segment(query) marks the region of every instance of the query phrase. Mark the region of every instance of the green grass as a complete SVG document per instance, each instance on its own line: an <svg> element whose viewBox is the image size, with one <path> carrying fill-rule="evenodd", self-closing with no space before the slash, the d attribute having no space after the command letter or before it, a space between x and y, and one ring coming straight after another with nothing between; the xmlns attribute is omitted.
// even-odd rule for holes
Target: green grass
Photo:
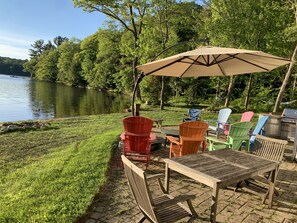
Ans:
<svg viewBox="0 0 297 223"><path fill-rule="evenodd" d="M123 129L122 124L122 118L131 114L125 113L93 116L87 116L64 119L49 120L50 128L45 130L35 130L7 133L0 135L0 222L73 222L79 217L84 214L95 195L107 179L106 173L112 152L117 145L119 135ZM151 118L164 118L163 125L176 125L180 123L183 115L187 110L186 108L166 107L163 112L156 108L143 106L141 115ZM216 119L217 113L202 113L202 119ZM236 121L240 119L240 114L231 116Z"/></svg>

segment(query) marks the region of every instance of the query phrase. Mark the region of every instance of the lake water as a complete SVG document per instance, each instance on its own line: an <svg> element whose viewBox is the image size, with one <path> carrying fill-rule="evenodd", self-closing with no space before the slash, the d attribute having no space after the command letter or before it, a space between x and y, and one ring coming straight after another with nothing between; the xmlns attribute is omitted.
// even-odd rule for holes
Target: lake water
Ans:
<svg viewBox="0 0 297 223"><path fill-rule="evenodd" d="M60 84L45 82L31 80L30 78L10 76L0 74L0 122L13 121L46 119L53 118L68 117L86 115L102 114L120 112L129 107L130 102L130 98L126 97L121 94L113 94L92 90L70 87Z"/></svg>

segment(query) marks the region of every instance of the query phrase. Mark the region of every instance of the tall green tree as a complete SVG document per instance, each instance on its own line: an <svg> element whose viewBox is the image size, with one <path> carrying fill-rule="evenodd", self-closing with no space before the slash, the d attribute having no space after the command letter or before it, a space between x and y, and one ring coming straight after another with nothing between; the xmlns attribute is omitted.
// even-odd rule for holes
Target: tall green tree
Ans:
<svg viewBox="0 0 297 223"><path fill-rule="evenodd" d="M40 57L36 65L36 74L35 78L38 80L50 81L52 82L56 81L58 72L57 64L59 56L58 50L54 49L53 50L49 50L44 52Z"/></svg>
<svg viewBox="0 0 297 223"><path fill-rule="evenodd" d="M132 73L133 79L135 84L137 77L137 73L136 67L139 63L139 56L137 55L138 43L139 37L142 31L143 27L143 21L147 11L150 1L140 0L115 1L95 0L73 0L73 2L76 7L80 7L89 12L93 12L95 11L103 13L111 19L116 21L121 25L123 29L131 33L133 40L133 53L134 51L132 66ZM140 97L140 93L138 90L138 97Z"/></svg>
<svg viewBox="0 0 297 223"><path fill-rule="evenodd" d="M38 58L40 55L41 57L41 55L44 50L44 40L40 39L41 40L37 40L32 44L31 45L32 49L29 49L29 54L30 58Z"/></svg>
<svg viewBox="0 0 297 223"><path fill-rule="evenodd" d="M245 1L229 0L228 1L212 0L210 5L211 13L211 23L209 26L209 34L212 44L230 47L243 48L261 50L282 56L287 55L288 47L286 40L283 36L285 28L292 22L292 15L289 15L287 6L284 1L268 0L249 0ZM231 93L229 90L226 100L225 106L228 106L231 97ZM232 89L232 84L237 82L230 79L229 84L229 89ZM263 84L263 80L257 79L253 83ZM248 83L247 86L251 86Z"/></svg>
<svg viewBox="0 0 297 223"><path fill-rule="evenodd" d="M292 15L294 15L295 19L291 26L287 27L285 31L287 41L292 44L296 46L295 47L290 58L292 61L289 66L285 76L281 87L277 97L273 111L273 112L277 112L278 111L287 85L292 72L294 69L296 56L297 54L297 0L287 0L287 5L288 9L292 9L291 10Z"/></svg>
<svg viewBox="0 0 297 223"><path fill-rule="evenodd" d="M65 41L57 48L59 52L59 57L57 65L58 69L58 73L57 80L58 81L66 85L73 86L78 86L83 83L82 82L82 81L79 74L80 68L80 64L79 66L78 61L75 57L75 54L79 52L80 48L79 45L79 41L76 39L72 39L68 41Z"/></svg>

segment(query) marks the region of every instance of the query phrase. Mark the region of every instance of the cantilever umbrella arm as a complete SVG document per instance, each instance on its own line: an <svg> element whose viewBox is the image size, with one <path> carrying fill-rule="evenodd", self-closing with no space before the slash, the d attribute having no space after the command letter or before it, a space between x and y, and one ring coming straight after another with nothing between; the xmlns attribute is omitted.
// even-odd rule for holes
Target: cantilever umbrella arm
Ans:
<svg viewBox="0 0 297 223"><path fill-rule="evenodd" d="M188 43L204 43L205 45L209 45L209 40L210 39L206 38L205 39L191 40L180 42L171 46L168 47L163 50L152 58L150 61L151 62L155 60L162 54L170 49L179 45L185 44ZM135 116L135 107L134 109L135 98L136 92L139 84L143 78L143 77L148 76L141 72L138 76L136 81L134 85L132 97L132 107L131 112L132 110L132 116Z"/></svg>
<svg viewBox="0 0 297 223"><path fill-rule="evenodd" d="M134 107L136 92L139 84L143 78L145 76L143 72L141 72L138 76L136 81L134 85L132 97L132 103L131 101L132 107L132 116L135 116L135 109Z"/></svg>

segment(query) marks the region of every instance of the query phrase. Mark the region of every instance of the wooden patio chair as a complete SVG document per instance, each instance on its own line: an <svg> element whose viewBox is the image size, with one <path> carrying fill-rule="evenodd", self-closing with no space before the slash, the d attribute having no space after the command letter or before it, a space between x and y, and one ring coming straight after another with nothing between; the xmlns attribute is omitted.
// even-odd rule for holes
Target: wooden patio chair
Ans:
<svg viewBox="0 0 297 223"><path fill-rule="evenodd" d="M137 116L132 116L123 119L124 129L124 131L125 129L123 142L124 142L123 154L133 160L143 161L146 162L146 167L147 169L149 163L151 151L151 143L150 136L153 124L153 120L150 119L145 117Z"/></svg>
<svg viewBox="0 0 297 223"><path fill-rule="evenodd" d="M263 158L273 161L278 162L278 166L276 170L275 178L277 178L279 167L283 159L284 151L289 141L271 138L261 135L257 135L254 145L254 149L252 152L252 154L256 155ZM249 179L244 182L248 185L247 186L251 184L257 187L267 190L267 191L263 198L262 203L264 203L267 198L269 193L268 189L268 185L265 184L261 181L254 179ZM270 172L268 173L263 175L263 179L268 183L268 180L271 176ZM236 189L238 189L238 187L241 187L242 182L241 184L237 185ZM274 194L278 195L278 193L276 189Z"/></svg>
<svg viewBox="0 0 297 223"><path fill-rule="evenodd" d="M175 197L175 198L168 194L166 194L160 178L164 174L160 174L149 176L143 170L139 168L135 165L123 155L121 156L124 166L125 174L127 178L130 188L138 207L144 216L137 222L142 222L146 219L151 222L169 223L178 221L189 216L189 220L186 222L193 222L198 216L191 203L191 199L195 198L195 195L182 195ZM147 182L151 179L155 179L157 178L162 191L163 191L163 195L153 198ZM179 202L187 202L188 206L187 207Z"/></svg>
<svg viewBox="0 0 297 223"><path fill-rule="evenodd" d="M197 153L200 146L202 147L202 151L204 152L207 146L206 141L205 135L208 128L208 124L204 122L200 121L190 121L188 122L184 122L179 125L179 141L175 139L175 138L171 136L167 136L167 138L170 142L170 152L169 157L176 156L181 156L189 154Z"/></svg>

